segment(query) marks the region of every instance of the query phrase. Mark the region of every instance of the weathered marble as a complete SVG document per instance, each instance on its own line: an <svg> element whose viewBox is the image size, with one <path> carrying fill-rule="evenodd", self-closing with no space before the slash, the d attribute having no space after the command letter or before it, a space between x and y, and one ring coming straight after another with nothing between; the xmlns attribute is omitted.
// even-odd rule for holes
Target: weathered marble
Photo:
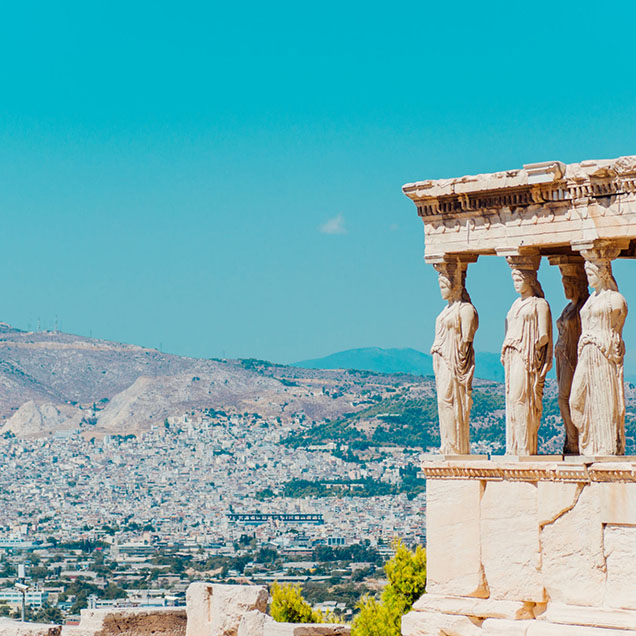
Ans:
<svg viewBox="0 0 636 636"><path fill-rule="evenodd" d="M434 566L434 581L405 618L403 634L472 634L484 636L501 634L609 636L619 630L622 636L636 632L636 458L597 462L581 457L566 461L503 457L498 461L457 460L423 462L422 468L430 495L427 501L427 516L432 534L427 536L427 557ZM449 561L454 576L445 578L439 568L448 555L465 555L472 564L463 570L460 562ZM469 510L466 534L461 533L461 509ZM472 589L478 581L480 598ZM479 533L474 531L479 520Z"/></svg>
<svg viewBox="0 0 636 636"><path fill-rule="evenodd" d="M453 550L427 552L427 591L438 594L449 594L472 597L483 597L488 595L484 580L480 542L480 504L483 485L478 481L459 480L451 482L429 481L427 485L427 545L454 545Z"/></svg>
<svg viewBox="0 0 636 636"><path fill-rule="evenodd" d="M528 628L529 628L533 621L525 620L514 621L510 620L489 619L484 621L482 628L482 636L526 636Z"/></svg>
<svg viewBox="0 0 636 636"><path fill-rule="evenodd" d="M349 636L351 628L342 624L296 624L275 622L266 612L269 596L266 587L251 585L231 585L196 582L189 586L186 594L187 612L187 636ZM68 636L81 636L80 633Z"/></svg>
<svg viewBox="0 0 636 636"><path fill-rule="evenodd" d="M487 481L480 508L481 526L481 556L490 598L542 603L545 599L545 592L541 576L541 557L539 528L536 522L537 494L537 484L532 482Z"/></svg>
<svg viewBox="0 0 636 636"><path fill-rule="evenodd" d="M562 254L573 242L598 238L625 242L621 247L622 255L632 255L635 248L628 240L634 238L636 223L636 155L607 160L590 160L568 165L556 161L525 165L524 169L438 180L428 180L405 184L402 189L405 195L413 201L424 224L426 262L438 262L447 255L466 255L493 254L502 249L537 248L544 255Z"/></svg>
<svg viewBox="0 0 636 636"><path fill-rule="evenodd" d="M499 600L488 598L450 597L427 592L414 603L413 609L419 611L436 612L469 616L479 618L497 618L519 620L535 617L534 610L536 604L531 602Z"/></svg>
<svg viewBox="0 0 636 636"><path fill-rule="evenodd" d="M506 453L516 455L533 455L537 453L539 429L542 411L542 402L545 377L552 364L552 322L550 309L536 275L540 259L535 256L509 256L507 260L512 269L512 276L515 289L520 296L513 304L507 315L505 335L501 356L505 371L506 416Z"/></svg>
<svg viewBox="0 0 636 636"><path fill-rule="evenodd" d="M266 612L269 595L265 587L253 585L232 585L214 584L203 582L194 582L188 587L186 595L187 619L187 627L186 636L237 636L239 626L244 615L248 612L254 610Z"/></svg>
<svg viewBox="0 0 636 636"><path fill-rule="evenodd" d="M627 312L627 303L619 292L611 270L611 259L618 255L619 249L611 246L581 250L586 260L585 269L589 283L594 289L581 310L581 336L578 343L578 362L572 382L570 409L574 424L578 430L581 453L585 455L619 455L624 453L625 443L625 403L623 373L623 363L625 348L622 338L622 332Z"/></svg>
<svg viewBox="0 0 636 636"><path fill-rule="evenodd" d="M61 625L57 625L34 623L25 623L7 618L0 618L0 636L60 636L62 629Z"/></svg>
<svg viewBox="0 0 636 636"><path fill-rule="evenodd" d="M402 636L482 636L481 624L484 621L471 617L456 615L451 615L435 612L420 611L407 613L402 619L401 630Z"/></svg>
<svg viewBox="0 0 636 636"><path fill-rule="evenodd" d="M350 627L344 625L334 624L297 624L285 623L267 622L264 627L263 636L349 636L351 632ZM249 636L261 636L256 634Z"/></svg>
<svg viewBox="0 0 636 636"><path fill-rule="evenodd" d="M441 444L440 449L441 453L447 455L461 455L470 453L469 419L472 402L472 384L475 366L473 340L478 324L478 316L465 287L467 261L452 260L434 265L439 273L439 284L442 297L448 304L437 317L434 342L431 349L436 383Z"/></svg>
<svg viewBox="0 0 636 636"><path fill-rule="evenodd" d="M600 493L599 484L593 483L581 488L571 503L565 506L559 515L541 525L542 565L542 578L548 595L551 601L589 606L600 605L605 581L602 525L600 517ZM543 496L549 496L548 492L543 490Z"/></svg>
<svg viewBox="0 0 636 636"><path fill-rule="evenodd" d="M569 403L572 382L578 359L578 343L581 332L581 324L580 311L589 296L588 283L583 264L583 258L577 255L550 257L550 264L559 266L565 295L570 302L566 305L557 321L558 339L555 347L556 373L559 390L558 397L558 402L565 429L564 453L575 455L579 453L578 430L572 420Z"/></svg>
<svg viewBox="0 0 636 636"><path fill-rule="evenodd" d="M182 607L159 607L155 608L142 607L138 608L114 608L82 609L80 613L80 623L76 626L62 626L62 636L120 636L124 635L137 636L185 636L187 619L186 608Z"/></svg>
<svg viewBox="0 0 636 636"><path fill-rule="evenodd" d="M266 625L274 622L274 619L270 616L258 610L250 610L242 616L238 627L237 636L263 636Z"/></svg>

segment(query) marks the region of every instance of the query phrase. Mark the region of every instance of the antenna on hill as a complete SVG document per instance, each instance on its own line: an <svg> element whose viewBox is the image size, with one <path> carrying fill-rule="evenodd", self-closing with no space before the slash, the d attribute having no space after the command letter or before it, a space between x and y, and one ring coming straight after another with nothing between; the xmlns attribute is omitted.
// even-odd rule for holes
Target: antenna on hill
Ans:
<svg viewBox="0 0 636 636"><path fill-rule="evenodd" d="M58 317L56 314L55 321L55 332L58 332Z"/></svg>
<svg viewBox="0 0 636 636"><path fill-rule="evenodd" d="M37 332L40 332L41 330L41 320L38 316L37 328Z"/></svg>

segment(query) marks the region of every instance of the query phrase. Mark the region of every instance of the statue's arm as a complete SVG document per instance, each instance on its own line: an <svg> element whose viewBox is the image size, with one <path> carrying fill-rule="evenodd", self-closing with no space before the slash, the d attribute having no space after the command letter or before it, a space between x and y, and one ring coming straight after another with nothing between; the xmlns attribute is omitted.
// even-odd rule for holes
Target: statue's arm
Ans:
<svg viewBox="0 0 636 636"><path fill-rule="evenodd" d="M551 315L549 307L546 301L540 302L537 307L538 315L538 337L536 345L540 348L548 345L551 339Z"/></svg>
<svg viewBox="0 0 636 636"><path fill-rule="evenodd" d="M476 310L472 305L467 303L460 308L460 317L461 335L463 343L470 343L474 340L474 336L478 326L478 316Z"/></svg>
<svg viewBox="0 0 636 636"><path fill-rule="evenodd" d="M623 295L619 292L614 292L612 295L612 306L616 308L613 316L614 328L620 332L622 330L628 311L627 303Z"/></svg>

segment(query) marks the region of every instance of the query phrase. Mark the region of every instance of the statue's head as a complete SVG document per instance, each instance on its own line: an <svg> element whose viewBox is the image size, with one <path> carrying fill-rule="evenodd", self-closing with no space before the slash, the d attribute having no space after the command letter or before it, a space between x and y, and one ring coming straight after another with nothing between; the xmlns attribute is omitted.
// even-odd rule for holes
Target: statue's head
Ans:
<svg viewBox="0 0 636 636"><path fill-rule="evenodd" d="M559 265L562 276L562 282L564 290L564 294L568 300L576 302L584 300L589 296L588 285L588 281L584 267L582 262L568 262Z"/></svg>
<svg viewBox="0 0 636 636"><path fill-rule="evenodd" d="M441 263L434 265L438 273L438 281L441 295L443 299L452 302L460 300L470 302L470 297L465 287L466 272L466 268L456 263Z"/></svg>
<svg viewBox="0 0 636 636"><path fill-rule="evenodd" d="M602 258L595 258L586 261L584 266L588 284L597 291L602 291L608 289L618 291L617 283L613 276L610 259Z"/></svg>
<svg viewBox="0 0 636 636"><path fill-rule="evenodd" d="M512 278L515 291L521 295L529 295L543 298L545 296L537 277L537 270L530 268L523 268L515 267L512 271Z"/></svg>

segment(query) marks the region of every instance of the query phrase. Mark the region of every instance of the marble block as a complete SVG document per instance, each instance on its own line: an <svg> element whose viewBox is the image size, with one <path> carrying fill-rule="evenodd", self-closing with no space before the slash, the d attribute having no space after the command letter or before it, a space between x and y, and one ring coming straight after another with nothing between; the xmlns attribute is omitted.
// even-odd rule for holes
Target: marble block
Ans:
<svg viewBox="0 0 636 636"><path fill-rule="evenodd" d="M480 505L482 486L479 481L458 480L454 481L429 481L427 487L427 545L440 545L440 550L427 551L427 591L439 594L448 594L460 596L481 597L488 595L484 582L480 543Z"/></svg>

